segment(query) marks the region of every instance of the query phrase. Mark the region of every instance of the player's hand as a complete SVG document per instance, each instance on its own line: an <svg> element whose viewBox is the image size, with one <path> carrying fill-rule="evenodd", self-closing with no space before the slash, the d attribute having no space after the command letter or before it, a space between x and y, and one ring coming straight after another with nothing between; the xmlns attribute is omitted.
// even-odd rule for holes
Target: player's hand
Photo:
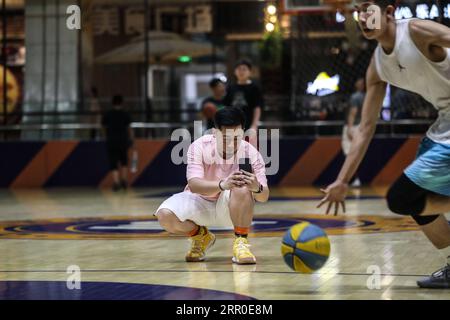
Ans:
<svg viewBox="0 0 450 320"><path fill-rule="evenodd" d="M222 181L221 186L224 190L230 190L237 187L241 187L245 185L245 183L242 178L243 174L240 172L238 171L231 174L225 179Z"/></svg>
<svg viewBox="0 0 450 320"><path fill-rule="evenodd" d="M257 176L253 174L243 170L241 170L242 175L242 179L247 187L251 192L258 192L260 187L260 185L256 177Z"/></svg>
<svg viewBox="0 0 450 320"><path fill-rule="evenodd" d="M330 185L325 189L320 189L323 194L324 192L324 197L317 206L319 209L323 204L328 203L328 206L325 214L329 214L332 207L334 207L334 215L336 216L339 211L339 206L342 206L343 212L346 212L345 204L345 200L348 190L348 184L344 183L340 181L336 181Z"/></svg>

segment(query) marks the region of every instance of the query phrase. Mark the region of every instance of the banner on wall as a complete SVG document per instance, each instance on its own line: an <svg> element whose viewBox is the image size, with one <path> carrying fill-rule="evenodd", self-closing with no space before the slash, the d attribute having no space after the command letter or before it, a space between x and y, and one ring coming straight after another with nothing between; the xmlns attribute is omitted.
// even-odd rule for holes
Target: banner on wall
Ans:
<svg viewBox="0 0 450 320"><path fill-rule="evenodd" d="M156 31L168 31L177 32L177 26L181 28L185 33L195 34L196 33L207 33L212 32L213 26L213 21L211 5L205 4L199 4L197 5L175 6L166 5L157 7L151 10L150 15L151 23ZM115 36L126 35L128 36L144 34L145 28L145 10L143 6L137 5L126 6L104 5L98 5L94 7L92 20L93 24L94 35L99 36L106 34Z"/></svg>
<svg viewBox="0 0 450 320"><path fill-rule="evenodd" d="M396 19L402 19L415 18L435 20L442 23L449 25L450 23L450 1L429 1L417 0L415 1L400 1L397 5L396 9L395 14Z"/></svg>

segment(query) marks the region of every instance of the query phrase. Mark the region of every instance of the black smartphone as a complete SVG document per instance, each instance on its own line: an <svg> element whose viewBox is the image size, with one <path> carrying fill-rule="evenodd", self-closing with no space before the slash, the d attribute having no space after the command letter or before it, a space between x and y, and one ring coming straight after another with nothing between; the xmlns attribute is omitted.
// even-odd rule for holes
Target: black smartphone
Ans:
<svg viewBox="0 0 450 320"><path fill-rule="evenodd" d="M251 166L250 160L249 158L245 158L244 160L239 161L239 170L245 171L251 173L253 173L252 164Z"/></svg>

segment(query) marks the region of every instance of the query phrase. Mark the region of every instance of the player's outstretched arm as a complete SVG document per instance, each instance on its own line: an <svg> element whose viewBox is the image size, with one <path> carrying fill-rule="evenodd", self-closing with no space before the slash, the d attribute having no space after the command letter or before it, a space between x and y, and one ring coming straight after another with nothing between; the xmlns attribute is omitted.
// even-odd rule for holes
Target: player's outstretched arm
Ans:
<svg viewBox="0 0 450 320"><path fill-rule="evenodd" d="M342 168L337 179L339 181L346 183L348 183L355 173L363 158L367 150L369 144L375 132L376 127L386 90L386 83L381 80L378 75L375 68L375 63L372 57L372 60L367 71L366 77L367 87L367 92L364 100L360 125L355 132L354 141L351 146L350 151Z"/></svg>
<svg viewBox="0 0 450 320"><path fill-rule="evenodd" d="M426 50L433 50L433 47L450 48L450 29L446 26L433 21L427 20L416 19L411 21L409 26L410 30L411 36L416 44L420 47Z"/></svg>
<svg viewBox="0 0 450 320"><path fill-rule="evenodd" d="M380 79L375 68L375 62L373 57L366 75L367 92L364 100L360 126L355 132L350 151L338 176L337 180L326 188L320 190L324 193L324 197L317 207L319 208L324 204L328 202L327 215L334 206L334 214L337 215L340 205L345 213L345 205L344 201L347 194L348 187L348 183L355 173L363 158L367 150L369 144L375 132L376 127L386 90L386 83Z"/></svg>

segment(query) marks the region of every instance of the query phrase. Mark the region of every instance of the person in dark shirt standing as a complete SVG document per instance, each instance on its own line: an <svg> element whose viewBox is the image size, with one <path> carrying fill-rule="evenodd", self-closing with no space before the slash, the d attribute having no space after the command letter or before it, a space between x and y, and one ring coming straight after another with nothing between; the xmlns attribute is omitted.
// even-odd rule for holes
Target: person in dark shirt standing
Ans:
<svg viewBox="0 0 450 320"><path fill-rule="evenodd" d="M134 137L132 129L130 126L131 122L131 116L123 107L123 97L119 95L115 95L112 100L113 107L103 115L102 124L106 137L106 144L110 166L113 176L114 183L113 190L118 191L121 189L126 189L128 185L127 179L128 165L128 149L132 146Z"/></svg>
<svg viewBox="0 0 450 320"><path fill-rule="evenodd" d="M207 129L210 129L214 127L214 116L216 111L218 111L224 107L224 102L223 102L226 90L225 84L222 80L218 78L214 78L209 82L209 86L211 90L212 95L204 99L201 106L202 111L205 118L207 122ZM215 112L210 112L211 109L215 110Z"/></svg>
<svg viewBox="0 0 450 320"><path fill-rule="evenodd" d="M354 134L358 129L361 119L361 113L365 96L365 78L359 78L355 84L355 92L351 95L349 103L350 105L348 111L346 115L346 121L343 129L342 138L342 148L343 152L346 156L349 154L351 145L353 140ZM361 187L361 182L357 174L356 174L352 184L353 187Z"/></svg>
<svg viewBox="0 0 450 320"><path fill-rule="evenodd" d="M254 133L250 135L250 143L256 147L257 143L256 134L258 129L258 125L264 105L263 95L259 87L250 80L252 69L252 65L250 61L246 60L240 60L235 66L234 73L238 82L229 86L223 103L227 106L233 106L241 108L244 112L246 119L244 130L255 129Z"/></svg>

